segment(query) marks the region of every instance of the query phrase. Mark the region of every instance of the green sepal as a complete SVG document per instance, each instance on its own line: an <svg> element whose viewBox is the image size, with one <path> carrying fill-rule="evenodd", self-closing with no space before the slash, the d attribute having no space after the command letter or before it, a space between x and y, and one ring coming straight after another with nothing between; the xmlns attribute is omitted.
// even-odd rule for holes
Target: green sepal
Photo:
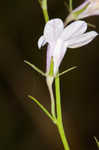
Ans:
<svg viewBox="0 0 99 150"><path fill-rule="evenodd" d="M73 13L73 15L77 18L82 12L86 10L89 5L89 4L90 3L86 4L86 6L76 12Z"/></svg>
<svg viewBox="0 0 99 150"><path fill-rule="evenodd" d="M49 76L54 76L54 64L53 57L51 57L51 61L50 66Z"/></svg>

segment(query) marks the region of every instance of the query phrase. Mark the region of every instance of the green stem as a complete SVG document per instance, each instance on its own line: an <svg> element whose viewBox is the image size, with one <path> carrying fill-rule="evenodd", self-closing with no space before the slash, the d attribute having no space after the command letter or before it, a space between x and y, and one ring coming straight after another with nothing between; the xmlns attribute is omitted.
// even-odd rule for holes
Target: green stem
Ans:
<svg viewBox="0 0 99 150"><path fill-rule="evenodd" d="M70 150L67 140L65 134L63 126L62 117L61 104L60 91L60 82L59 77L56 77L55 79L55 83L56 97L56 102L57 116L57 126L61 139L65 150Z"/></svg>
<svg viewBox="0 0 99 150"><path fill-rule="evenodd" d="M65 150L70 150L67 140L65 134L64 130L63 125L60 121L58 124L57 122L57 126L60 136L62 142Z"/></svg>
<svg viewBox="0 0 99 150"><path fill-rule="evenodd" d="M47 0L39 0L39 2L41 6L43 13L45 21L46 23L49 19L47 8Z"/></svg>
<svg viewBox="0 0 99 150"><path fill-rule="evenodd" d="M47 8L47 0L43 0L42 4L43 14L45 18L46 22L50 19L49 18Z"/></svg>
<svg viewBox="0 0 99 150"><path fill-rule="evenodd" d="M51 113L54 119L55 118L56 120L55 107L55 101L52 87L53 81L53 77L49 76L46 78L46 81L48 88L51 100Z"/></svg>
<svg viewBox="0 0 99 150"><path fill-rule="evenodd" d="M72 11L72 0L69 0L69 7L71 13Z"/></svg>

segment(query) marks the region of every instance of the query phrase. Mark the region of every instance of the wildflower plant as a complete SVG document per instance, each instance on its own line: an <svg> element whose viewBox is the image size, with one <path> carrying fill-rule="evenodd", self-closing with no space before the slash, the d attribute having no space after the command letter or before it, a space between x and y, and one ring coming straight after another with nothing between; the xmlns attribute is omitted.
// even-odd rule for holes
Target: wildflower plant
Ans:
<svg viewBox="0 0 99 150"><path fill-rule="evenodd" d="M46 44L47 44L47 48L46 67L46 71L45 73L41 70L29 62L25 60L24 62L30 66L39 73L43 76L45 77L47 85L49 90L51 102L51 113L36 99L32 96L27 96L36 103L41 109L52 121L57 128L61 138L64 148L64 150L70 150L70 147L67 140L63 125L62 116L61 105L60 86L60 76L76 68L77 66L72 67L66 70L61 73L59 72L59 68L63 59L65 54L66 54L68 48L78 48L83 46L91 42L98 34L96 31L91 31L87 32L88 24L84 21L78 20L89 16L95 15L99 15L99 0L87 0L80 6L76 9L72 10L72 0L69 1L69 7L70 13L66 19L66 20L65 24L68 26L64 26L63 22L60 18L56 18L49 20L49 17L47 7L47 0L39 0L39 3L42 9L46 23L43 31L42 34L38 40L38 49L39 49ZM55 83L55 98L54 95L52 85ZM73 20L77 20L73 22L68 25L67 24Z"/></svg>

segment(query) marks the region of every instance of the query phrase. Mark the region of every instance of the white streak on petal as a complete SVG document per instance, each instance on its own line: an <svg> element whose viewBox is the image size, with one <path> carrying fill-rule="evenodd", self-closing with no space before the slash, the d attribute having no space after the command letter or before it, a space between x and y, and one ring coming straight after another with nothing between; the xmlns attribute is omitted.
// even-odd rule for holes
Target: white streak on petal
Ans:
<svg viewBox="0 0 99 150"><path fill-rule="evenodd" d="M94 31L89 31L91 32L88 32L79 36L72 39L68 41L69 45L68 47L71 48L78 48L83 46L91 42L98 34L98 33Z"/></svg>
<svg viewBox="0 0 99 150"><path fill-rule="evenodd" d="M46 44L46 40L45 40L44 36L41 36L38 41L38 47L39 49Z"/></svg>
<svg viewBox="0 0 99 150"><path fill-rule="evenodd" d="M56 75L57 72L62 60L63 60L65 54L67 49L67 45L66 44L65 45L63 41L59 39L56 44L53 55L54 65L54 74Z"/></svg>
<svg viewBox="0 0 99 150"><path fill-rule="evenodd" d="M65 28L61 36L61 39L64 40L68 40L76 36L80 35L86 31L87 29L87 23L84 21L76 21L72 23Z"/></svg>
<svg viewBox="0 0 99 150"><path fill-rule="evenodd" d="M57 38L58 39L64 28L64 25L61 19L56 19L58 18L54 19L53 19L47 22L46 26L45 24L44 32L44 36L46 40L48 43L52 43L56 42Z"/></svg>

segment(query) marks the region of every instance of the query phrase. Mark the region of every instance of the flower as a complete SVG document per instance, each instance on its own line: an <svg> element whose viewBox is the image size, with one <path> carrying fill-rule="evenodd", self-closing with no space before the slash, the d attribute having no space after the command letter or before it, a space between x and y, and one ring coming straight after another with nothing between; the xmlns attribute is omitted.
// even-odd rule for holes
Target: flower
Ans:
<svg viewBox="0 0 99 150"><path fill-rule="evenodd" d="M53 69L54 75L53 75L54 77L57 73L62 60L63 60L65 54L67 50L67 48L76 48L81 47L87 44L93 40L98 34L97 32L93 31L92 31L85 33L87 29L87 23L84 21L76 21L72 23L65 28L64 27L63 21L61 19L55 18L57 19L53 19L47 22L44 29L44 34L40 37L38 41L38 45L39 49L47 43L48 43L47 50L47 57L46 68L46 72L49 73L50 71L51 60L53 59Z"/></svg>
<svg viewBox="0 0 99 150"><path fill-rule="evenodd" d="M68 23L73 20L82 19L90 16L99 15L99 0L85 0L85 2L80 5L80 6L73 10L67 18L66 20L68 20L66 22Z"/></svg>

